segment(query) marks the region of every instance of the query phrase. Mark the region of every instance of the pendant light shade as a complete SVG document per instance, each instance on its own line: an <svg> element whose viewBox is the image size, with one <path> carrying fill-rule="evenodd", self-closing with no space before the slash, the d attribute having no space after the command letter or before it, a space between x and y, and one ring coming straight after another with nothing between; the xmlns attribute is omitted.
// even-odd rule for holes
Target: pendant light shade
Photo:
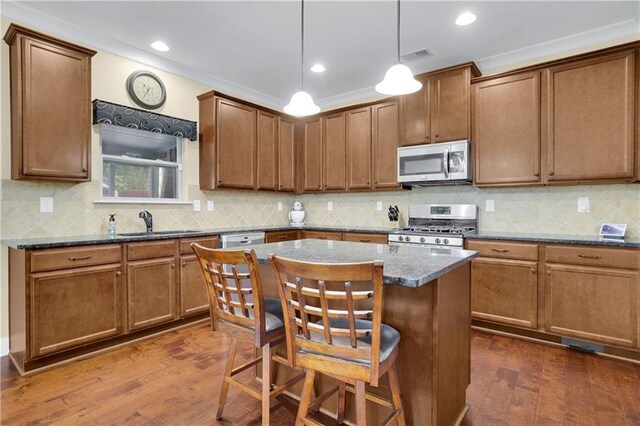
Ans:
<svg viewBox="0 0 640 426"><path fill-rule="evenodd" d="M304 12L304 0L301 0L301 59L300 82L301 90L293 94L293 95L289 103L283 109L285 113L293 116L300 117L312 115L320 112L320 108L315 104L310 94L304 91Z"/></svg>
<svg viewBox="0 0 640 426"><path fill-rule="evenodd" d="M400 62L400 0L397 0L397 60L396 64L389 68L385 75L384 80L375 86L375 90L381 94L394 96L410 94L418 91L422 88L422 84L414 78L412 71L405 65Z"/></svg>
<svg viewBox="0 0 640 426"><path fill-rule="evenodd" d="M316 114L320 112L320 108L314 102L310 94L304 91L297 91L292 97L288 105L284 106L284 112L290 115L298 117L306 116Z"/></svg>

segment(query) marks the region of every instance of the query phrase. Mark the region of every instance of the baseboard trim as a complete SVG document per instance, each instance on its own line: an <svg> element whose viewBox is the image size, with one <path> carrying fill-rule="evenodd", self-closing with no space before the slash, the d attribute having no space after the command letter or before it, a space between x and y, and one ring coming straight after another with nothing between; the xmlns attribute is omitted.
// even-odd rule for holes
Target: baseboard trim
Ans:
<svg viewBox="0 0 640 426"><path fill-rule="evenodd" d="M9 354L9 337L8 336L0 338L0 356L5 356Z"/></svg>

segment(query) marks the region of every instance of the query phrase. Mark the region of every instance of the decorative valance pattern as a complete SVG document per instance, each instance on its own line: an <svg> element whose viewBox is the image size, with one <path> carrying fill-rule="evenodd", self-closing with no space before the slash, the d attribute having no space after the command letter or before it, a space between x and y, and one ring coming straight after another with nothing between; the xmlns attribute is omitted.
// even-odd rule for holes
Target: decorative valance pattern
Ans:
<svg viewBox="0 0 640 426"><path fill-rule="evenodd" d="M177 118L108 102L96 99L92 102L93 106L93 124L109 124L124 127L137 129L187 138L193 141L197 140L197 122Z"/></svg>

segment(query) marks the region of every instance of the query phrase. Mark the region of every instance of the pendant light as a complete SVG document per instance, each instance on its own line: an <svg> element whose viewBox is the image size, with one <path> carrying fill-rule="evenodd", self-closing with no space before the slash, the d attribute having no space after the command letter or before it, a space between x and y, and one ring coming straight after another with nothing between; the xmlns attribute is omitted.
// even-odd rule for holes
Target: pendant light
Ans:
<svg viewBox="0 0 640 426"><path fill-rule="evenodd" d="M313 115L320 112L320 108L315 104L310 94L304 91L304 30L304 0L301 0L301 56L300 85L301 89L293 95L288 105L284 106L284 112L290 115L298 117Z"/></svg>
<svg viewBox="0 0 640 426"><path fill-rule="evenodd" d="M422 84L414 78L413 74L409 68L400 62L400 0L397 0L397 60L396 64L389 68L385 75L384 80L375 86L375 90L380 93L386 95L404 95L416 92L422 88Z"/></svg>

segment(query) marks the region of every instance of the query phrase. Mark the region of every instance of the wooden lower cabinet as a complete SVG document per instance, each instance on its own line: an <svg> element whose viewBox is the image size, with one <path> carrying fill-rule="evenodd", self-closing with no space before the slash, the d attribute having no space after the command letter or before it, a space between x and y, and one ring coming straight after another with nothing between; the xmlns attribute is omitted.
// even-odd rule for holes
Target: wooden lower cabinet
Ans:
<svg viewBox="0 0 640 426"><path fill-rule="evenodd" d="M209 304L208 297L202 271L197 258L194 254L193 256L182 256L180 266L180 316L183 317L203 312L209 311Z"/></svg>
<svg viewBox="0 0 640 426"><path fill-rule="evenodd" d="M284 231L274 231L265 233L265 242L268 243L290 241L299 239L299 230L286 230Z"/></svg>
<svg viewBox="0 0 640 426"><path fill-rule="evenodd" d="M573 265L547 264L545 286L545 330L551 333L607 344L638 349L638 302L640 290L640 272L609 268L590 267Z"/></svg>
<svg viewBox="0 0 640 426"><path fill-rule="evenodd" d="M303 232L303 238L308 239L332 240L338 241L342 240L342 233L338 232L326 231L316 231L308 230Z"/></svg>
<svg viewBox="0 0 640 426"><path fill-rule="evenodd" d="M472 317L505 324L534 329L537 327L538 290L537 281L537 262L513 260L484 258L478 258L473 261L471 270L472 288Z"/></svg>
<svg viewBox="0 0 640 426"><path fill-rule="evenodd" d="M176 299L176 293L175 258L161 258L157 259L129 262L127 272L128 322L128 330L131 331L171 321L177 318Z"/></svg>
<svg viewBox="0 0 640 426"><path fill-rule="evenodd" d="M344 241L359 242L366 243L387 244L388 240L388 234L355 233L348 233L346 232L342 234L342 240Z"/></svg>
<svg viewBox="0 0 640 426"><path fill-rule="evenodd" d="M123 330L122 313L122 293L120 265L109 265L33 274L30 279L29 290L30 296L31 348L32 359L38 357L122 334Z"/></svg>

